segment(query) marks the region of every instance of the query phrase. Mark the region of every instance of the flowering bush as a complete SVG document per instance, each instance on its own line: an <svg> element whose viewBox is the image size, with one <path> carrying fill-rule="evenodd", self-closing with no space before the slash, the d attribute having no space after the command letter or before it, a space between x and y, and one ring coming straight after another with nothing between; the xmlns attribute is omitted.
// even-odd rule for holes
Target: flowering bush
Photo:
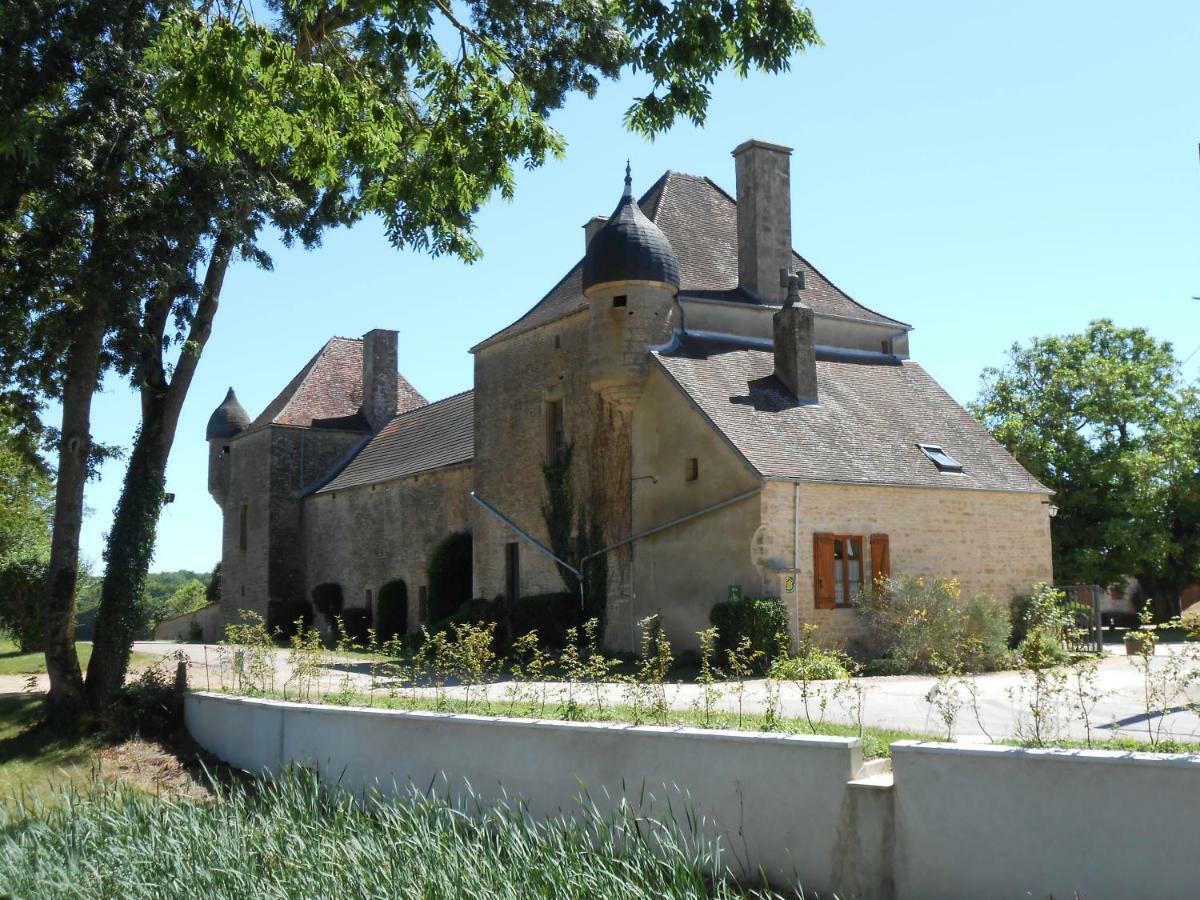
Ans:
<svg viewBox="0 0 1200 900"><path fill-rule="evenodd" d="M856 605L866 624L868 633L868 652L876 669L893 673L921 673L955 671L986 671L1004 667L1009 661L1008 640L1010 629L1007 610L988 596L979 595L963 600L958 580L905 576L884 580L858 598Z"/></svg>

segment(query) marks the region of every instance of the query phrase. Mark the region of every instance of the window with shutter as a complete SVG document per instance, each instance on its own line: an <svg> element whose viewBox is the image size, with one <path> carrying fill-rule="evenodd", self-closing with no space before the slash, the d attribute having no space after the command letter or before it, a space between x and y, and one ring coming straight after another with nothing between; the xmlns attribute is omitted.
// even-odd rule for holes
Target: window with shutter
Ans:
<svg viewBox="0 0 1200 900"><path fill-rule="evenodd" d="M891 574L890 563L890 551L888 534L872 534L870 539L872 587L877 587L881 580L889 579Z"/></svg>
<svg viewBox="0 0 1200 900"><path fill-rule="evenodd" d="M850 607L862 592L866 570L866 563L863 552L863 537L854 535L814 534L814 573L815 607L829 609Z"/></svg>

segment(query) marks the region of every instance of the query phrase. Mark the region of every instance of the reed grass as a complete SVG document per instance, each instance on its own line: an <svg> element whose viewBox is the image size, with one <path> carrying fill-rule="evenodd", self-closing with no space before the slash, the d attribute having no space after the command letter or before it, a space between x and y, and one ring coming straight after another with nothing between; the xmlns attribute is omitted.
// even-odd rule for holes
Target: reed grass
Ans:
<svg viewBox="0 0 1200 900"><path fill-rule="evenodd" d="M358 796L323 786L312 772L292 767L278 777L221 787L209 801L154 796L101 782L84 789L66 789L56 803L19 802L0 814L0 894L32 898L188 898L308 897L505 898L781 897L765 888L744 893L721 862L718 849L698 836L701 824L692 815L656 817L624 805L606 814L584 801L572 816L545 820L510 802L486 803L472 796L454 802L436 792L401 792L397 798Z"/></svg>

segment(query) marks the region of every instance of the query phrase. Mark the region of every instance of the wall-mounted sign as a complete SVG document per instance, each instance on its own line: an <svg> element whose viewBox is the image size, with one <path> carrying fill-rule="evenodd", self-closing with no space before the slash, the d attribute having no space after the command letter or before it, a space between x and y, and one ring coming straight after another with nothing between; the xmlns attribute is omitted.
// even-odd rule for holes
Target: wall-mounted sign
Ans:
<svg viewBox="0 0 1200 900"><path fill-rule="evenodd" d="M739 601L743 599L743 595L742 586L739 584L732 584L728 586L728 597L729 601Z"/></svg>
<svg viewBox="0 0 1200 900"><path fill-rule="evenodd" d="M784 587L785 593L794 593L796 588L796 579L794 575L787 575L784 581Z"/></svg>

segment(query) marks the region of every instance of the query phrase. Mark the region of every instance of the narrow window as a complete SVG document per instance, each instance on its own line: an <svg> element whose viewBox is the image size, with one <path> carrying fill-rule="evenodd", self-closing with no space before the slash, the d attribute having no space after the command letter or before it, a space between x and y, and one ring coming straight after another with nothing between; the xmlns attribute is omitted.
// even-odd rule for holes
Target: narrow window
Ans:
<svg viewBox="0 0 1200 900"><path fill-rule="evenodd" d="M520 577L519 544L515 542L510 542L505 544L505 583L506 597L510 603L515 602L520 597Z"/></svg>
<svg viewBox="0 0 1200 900"><path fill-rule="evenodd" d="M365 605L368 610L372 607L372 589L365 589Z"/></svg>
<svg viewBox="0 0 1200 900"><path fill-rule="evenodd" d="M613 308L622 308L627 306L627 295L615 295L613 298Z"/></svg>
<svg viewBox="0 0 1200 900"><path fill-rule="evenodd" d="M698 458L694 457L690 457L686 459L685 480L690 482L698 480Z"/></svg>
<svg viewBox="0 0 1200 900"><path fill-rule="evenodd" d="M428 614L428 590L427 585L420 585L418 589L418 616L419 622L423 623L427 620Z"/></svg>
<svg viewBox="0 0 1200 900"><path fill-rule="evenodd" d="M935 464L940 472L960 473L964 470L962 465L953 457L944 451L940 445L925 444L917 443L918 448Z"/></svg>
<svg viewBox="0 0 1200 900"><path fill-rule="evenodd" d="M553 344L555 349L559 349L561 346L560 340L560 336L556 334L554 337L554 342Z"/></svg>
<svg viewBox="0 0 1200 900"><path fill-rule="evenodd" d="M565 435L563 400L559 399L546 402L546 459L552 464L562 461L566 446Z"/></svg>
<svg viewBox="0 0 1200 900"><path fill-rule="evenodd" d="M245 551L248 545L248 502L244 501L240 504L239 515L239 546L240 550Z"/></svg>

